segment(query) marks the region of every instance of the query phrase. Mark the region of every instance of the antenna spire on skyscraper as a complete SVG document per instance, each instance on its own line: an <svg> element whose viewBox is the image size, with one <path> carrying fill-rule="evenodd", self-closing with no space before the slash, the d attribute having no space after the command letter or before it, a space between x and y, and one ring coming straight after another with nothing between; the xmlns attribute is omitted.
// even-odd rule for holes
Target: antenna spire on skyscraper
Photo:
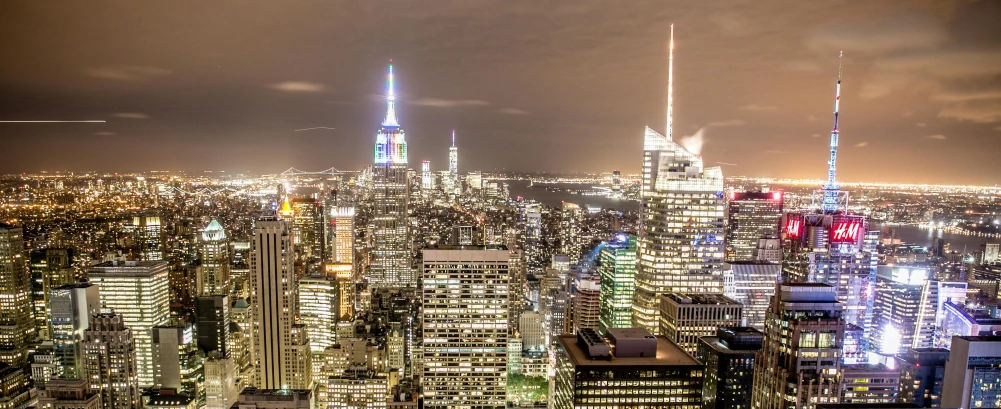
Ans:
<svg viewBox="0 0 1001 409"><path fill-rule="evenodd" d="M455 147L455 131L453 128L452 133L452 147Z"/></svg>
<svg viewBox="0 0 1001 409"><path fill-rule="evenodd" d="M386 102L387 100L387 110L386 117L382 124L384 126L389 126L398 127L399 125L396 114L395 107L395 96L393 68L392 64L389 64L388 68L387 91Z"/></svg>
<svg viewBox="0 0 1001 409"><path fill-rule="evenodd" d="M669 59L668 86L668 94L666 126L666 131L665 135L668 140L672 140L673 114L673 52L674 48L673 31L674 24L672 23L670 27Z"/></svg>
<svg viewBox="0 0 1001 409"><path fill-rule="evenodd" d="M837 211L839 206L838 203L841 193L836 178L836 161L839 136L838 122L839 117L840 90L842 81L843 57L843 51L839 53L839 67L834 106L834 119L830 142L830 152L828 176L827 180L823 187L824 194L823 201L823 211L826 213L832 213Z"/></svg>

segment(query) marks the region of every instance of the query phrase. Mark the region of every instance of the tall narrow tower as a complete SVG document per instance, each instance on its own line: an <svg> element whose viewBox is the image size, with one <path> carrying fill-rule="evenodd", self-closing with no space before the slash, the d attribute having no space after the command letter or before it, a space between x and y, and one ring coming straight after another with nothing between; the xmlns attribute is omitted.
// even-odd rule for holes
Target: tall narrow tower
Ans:
<svg viewBox="0 0 1001 409"><path fill-rule="evenodd" d="M387 114L377 134L373 172L374 217L373 248L370 269L367 276L370 286L374 288L387 288L416 287L416 276L411 268L410 238L408 228L409 186L407 162L407 146L404 132L400 126L396 114L393 68L391 64L388 71L387 88Z"/></svg>
<svg viewBox="0 0 1001 409"><path fill-rule="evenodd" d="M839 137L838 120L839 112L840 92L842 76L842 63L843 51L839 55L839 64L838 79L836 85L836 92L834 104L833 119L833 126L830 138L830 153L828 175L827 180L823 186L823 191L822 208L824 213L834 213L846 204L842 199L845 196L836 180L836 160Z"/></svg>
<svg viewBox="0 0 1001 409"><path fill-rule="evenodd" d="M644 328L655 334L659 331L659 306L657 296L669 292L722 294L723 230L724 205L722 172L718 167L704 168L702 158L672 140L673 102L673 27L669 58L668 100L666 136L646 127L644 142L641 225L637 256L633 310L633 326Z"/></svg>
<svg viewBox="0 0 1001 409"><path fill-rule="evenodd" d="M255 221L253 232L253 246L250 254L251 274L250 278L252 319L257 368L257 386L262 389L293 389L308 388L312 381L309 342L305 325L297 322L298 306L298 288L294 275L294 246L291 233L285 221L272 217L263 217Z"/></svg>
<svg viewBox="0 0 1001 409"><path fill-rule="evenodd" d="M458 151L455 142L455 132L453 129L452 134L452 143L449 149L449 176L451 181L453 192L458 195L461 191L461 183L458 176Z"/></svg>

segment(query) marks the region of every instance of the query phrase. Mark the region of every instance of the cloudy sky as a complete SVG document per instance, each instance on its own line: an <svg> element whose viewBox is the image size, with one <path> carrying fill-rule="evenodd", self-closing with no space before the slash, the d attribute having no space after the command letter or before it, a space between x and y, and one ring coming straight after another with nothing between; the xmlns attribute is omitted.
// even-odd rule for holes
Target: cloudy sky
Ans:
<svg viewBox="0 0 1001 409"><path fill-rule="evenodd" d="M1 173L47 170L212 170L278 172L292 166L302 169L357 169L371 161L375 132L384 113L382 98L386 62L392 58L397 72L400 120L407 133L411 164L430 159L437 170L446 165L450 129L457 129L461 169L545 171L639 171L644 125L664 130L668 26L675 23L675 139L701 131L706 163L722 163L726 175L824 178L839 50L845 50L839 176L846 181L1001 184L1001 1L747 1L709 2L652 0L578 1L365 0L361 1L169 1L7 2L0 22L0 120L107 120L102 124L0 124Z"/></svg>

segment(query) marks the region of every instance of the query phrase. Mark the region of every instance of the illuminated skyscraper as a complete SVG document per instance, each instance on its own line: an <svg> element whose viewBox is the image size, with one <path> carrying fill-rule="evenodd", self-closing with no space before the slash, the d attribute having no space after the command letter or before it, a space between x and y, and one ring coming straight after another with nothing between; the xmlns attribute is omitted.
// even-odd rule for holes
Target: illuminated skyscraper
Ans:
<svg viewBox="0 0 1001 409"><path fill-rule="evenodd" d="M99 314L92 317L90 328L85 331L83 341L84 373L91 391L101 396L101 409L128 409L140 407L140 391L136 360L137 354L136 343L133 338L135 331L125 325L125 317L118 314Z"/></svg>
<svg viewBox="0 0 1001 409"><path fill-rule="evenodd" d="M754 375L753 369L756 352L762 347L763 334L755 329L747 327L732 327L718 329L715 336L705 336L700 338L694 356L705 365L702 408L707 409L751 409L751 393Z"/></svg>
<svg viewBox="0 0 1001 409"><path fill-rule="evenodd" d="M203 378L203 355L198 349L194 336L194 328L189 325L184 326L164 326L154 327L152 331L154 372L154 383L155 387L175 389L191 397L197 397L201 395L203 386L201 378Z"/></svg>
<svg viewBox="0 0 1001 409"><path fill-rule="evenodd" d="M40 338L44 340L51 340L51 328L49 312L50 298L50 291L63 285L75 282L76 278L72 265L74 250L65 248L48 248L32 251L29 255L30 262L29 267L31 278L31 295L36 326Z"/></svg>
<svg viewBox="0 0 1001 409"><path fill-rule="evenodd" d="M633 312L633 325L657 334L659 317L657 296L669 292L722 294L722 275L724 224L723 176L720 167L704 168L702 158L672 140L673 100L673 25L669 71L667 135L662 135L647 127L645 131L644 144L641 221Z"/></svg>
<svg viewBox="0 0 1001 409"><path fill-rule="evenodd" d="M595 329L599 329L600 305L600 292L601 288L599 275L588 273L581 273L574 278L572 290L572 307L571 305L572 317L571 327L573 335L577 333L582 329L586 328Z"/></svg>
<svg viewBox="0 0 1001 409"><path fill-rule="evenodd" d="M311 347L312 353L317 354L322 354L323 350L335 343L336 325L338 321L339 299L338 283L335 276L331 274L306 276L299 281L299 293L300 317L302 322L306 327Z"/></svg>
<svg viewBox="0 0 1001 409"><path fill-rule="evenodd" d="M133 241L134 256L137 260L148 261L157 261L164 260L164 255L165 248L161 217L154 212L148 212L134 216L129 224L125 225L125 230L130 234Z"/></svg>
<svg viewBox="0 0 1001 409"><path fill-rule="evenodd" d="M324 246L322 207L319 201L309 198L294 198L291 203L294 215L291 222L292 237L299 257L304 261L314 263L322 259Z"/></svg>
<svg viewBox="0 0 1001 409"><path fill-rule="evenodd" d="M201 264L198 268L196 276L196 296L222 295L228 294L230 270L229 243L222 226L217 220L212 220L203 231L201 236L200 251Z"/></svg>
<svg viewBox="0 0 1001 409"><path fill-rule="evenodd" d="M835 171L836 155L839 135L838 126L838 114L840 98L841 70L840 63L834 110L834 125L831 138L828 179L815 197L819 198L817 208L784 215L781 233L785 243L783 266L783 282L813 282L830 284L837 289L839 299L845 307L844 319L847 323L862 328L867 339L871 334L874 285L877 259L878 231L869 231L869 221L867 216L847 213L847 192L840 190Z"/></svg>
<svg viewBox="0 0 1001 409"><path fill-rule="evenodd" d="M561 214L559 236L561 247L560 252L568 256L571 265L575 264L581 259L584 245L581 230L583 223L584 212L579 205L571 203L564 202Z"/></svg>
<svg viewBox="0 0 1001 409"><path fill-rule="evenodd" d="M945 367L945 381L942 393L941 403L942 407L965 408L1001 408L1001 369L998 364L1001 360L1001 336L956 336L951 343L950 355Z"/></svg>
<svg viewBox="0 0 1001 409"><path fill-rule="evenodd" d="M629 408L658 408L699 409L703 390L703 365L672 342L661 336L652 336L648 331L638 328L614 328L609 330L608 341L592 330L585 330L575 335L560 335L555 342L555 375L550 384L550 408L561 409L603 407L624 409Z"/></svg>
<svg viewBox="0 0 1001 409"><path fill-rule="evenodd" d="M769 310L764 332L765 336L764 344L755 357L751 407L758 409L795 409L812 408L818 404L839 403L841 392L841 357L846 325L842 317L843 305L839 302L836 289L826 284L801 283L797 284L779 284Z"/></svg>
<svg viewBox="0 0 1001 409"><path fill-rule="evenodd" d="M623 235L618 236L614 241L604 243L600 251L598 271L601 277L601 288L600 327L603 332L610 328L624 328L631 327L636 258L636 237Z"/></svg>
<svg viewBox="0 0 1001 409"><path fill-rule="evenodd" d="M285 221L271 217L262 217L254 222L253 245L250 256L251 272L250 283L251 295L250 299L257 364L257 386L266 389L286 389L309 388L312 382L311 358L306 328L303 324L295 322L298 311L298 298L296 282L294 276L294 247L291 235Z"/></svg>
<svg viewBox="0 0 1001 409"><path fill-rule="evenodd" d="M27 344L34 340L36 334L29 288L29 276L24 257L24 246L21 228L0 223L0 300L0 362L19 368L28 365Z"/></svg>
<svg viewBox="0 0 1001 409"><path fill-rule="evenodd" d="M354 241L355 239L354 226L355 207L338 207L330 210L331 214L331 226L334 230L334 238L331 242L331 251L333 263L340 264L353 264L354 260Z"/></svg>
<svg viewBox="0 0 1001 409"><path fill-rule="evenodd" d="M422 190L426 193L430 193L434 188L434 178L433 174L431 170L430 161L424 160L422 162L421 185Z"/></svg>
<svg viewBox="0 0 1001 409"><path fill-rule="evenodd" d="M423 255L423 368L424 407L430 409L462 408L501 409L506 408L506 397L509 289L509 271L510 253L505 247L489 247L458 246L424 250Z"/></svg>
<svg viewBox="0 0 1001 409"><path fill-rule="evenodd" d="M111 261L91 266L88 275L90 281L99 286L101 302L103 312L113 312L121 316L128 328L132 330L131 336L135 338L136 362L140 386L144 387L153 386L152 337L151 332L153 327L168 324L169 316L169 300L168 263L163 261Z"/></svg>
<svg viewBox="0 0 1001 409"><path fill-rule="evenodd" d="M377 135L373 172L373 192L374 202L372 223L374 226L371 262L367 276L371 288L387 288L416 287L416 277L411 268L411 247L408 218L409 210L409 189L407 159L407 146L404 132L399 123L396 115L393 70L390 64L387 85L387 114Z"/></svg>
<svg viewBox="0 0 1001 409"><path fill-rule="evenodd" d="M89 327L92 316L100 313L100 302L99 287L91 283L68 284L52 290L49 298L52 324L53 352L57 366L57 373L60 378L81 379L83 362L82 357L82 341L84 337L84 333Z"/></svg>
<svg viewBox="0 0 1001 409"><path fill-rule="evenodd" d="M461 182L458 175L458 151L455 142L455 132L453 129L452 134L452 143L449 149L449 167L448 171L450 182L450 186L448 186L452 191L447 193L461 194Z"/></svg>
<svg viewBox="0 0 1001 409"><path fill-rule="evenodd" d="M660 330L661 334L673 341L689 353L695 355L699 341L699 337L716 335L718 329L728 327L737 327L741 325L742 311L742 305L735 301L724 296L715 294L696 294L692 295L672 293L660 295Z"/></svg>
<svg viewBox="0 0 1001 409"><path fill-rule="evenodd" d="M783 201L781 192L769 192L765 188L764 191L752 192L736 192L731 194L728 205L725 243L727 248L725 258L727 262L755 260L759 239L771 239L778 238L779 230L782 214Z"/></svg>

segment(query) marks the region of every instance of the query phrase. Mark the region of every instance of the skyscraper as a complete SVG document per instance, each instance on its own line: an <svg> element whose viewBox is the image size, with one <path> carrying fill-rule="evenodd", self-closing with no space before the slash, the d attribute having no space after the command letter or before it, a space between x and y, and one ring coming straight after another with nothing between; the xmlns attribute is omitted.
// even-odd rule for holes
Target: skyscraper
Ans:
<svg viewBox="0 0 1001 409"><path fill-rule="evenodd" d="M781 280L781 264L762 261L741 261L724 265L724 274L732 283L724 288L724 295L740 302L743 306L742 310L744 326L752 327L760 331L764 330L766 314L771 299L775 291L775 283Z"/></svg>
<svg viewBox="0 0 1001 409"><path fill-rule="evenodd" d="M34 316L39 337L44 340L51 340L51 327L49 311L50 300L49 296L51 290L66 284L76 281L75 273L72 267L74 250L66 248L47 248L33 251L29 253L32 299Z"/></svg>
<svg viewBox="0 0 1001 409"><path fill-rule="evenodd" d="M229 356L230 328L230 304L228 295L211 295L213 296L198 297L195 301L195 314L197 334L197 346L208 355L212 352L217 352L219 356L225 357Z"/></svg>
<svg viewBox="0 0 1001 409"><path fill-rule="evenodd" d="M613 241L605 242L599 253L599 262L598 271L601 277L600 281L601 287L600 327L604 333L609 328L626 328L631 326L636 258L636 237L624 235L617 236Z"/></svg>
<svg viewBox="0 0 1001 409"><path fill-rule="evenodd" d="M716 335L700 337L694 356L706 366L704 376L703 399L702 406L706 409L751 409L751 393L754 375L754 362L756 353L763 345L763 334L754 328L745 327L718 328Z"/></svg>
<svg viewBox="0 0 1001 409"><path fill-rule="evenodd" d="M468 407L501 409L506 407L506 397L509 288L509 251L503 247L456 246L424 250L423 255L423 365L424 407L430 409Z"/></svg>
<svg viewBox="0 0 1001 409"><path fill-rule="evenodd" d="M154 385L159 388L169 388L193 397L198 397L201 393L203 373L203 355L199 350L195 341L193 326L160 326L152 328L152 345L154 368Z"/></svg>
<svg viewBox="0 0 1001 409"><path fill-rule="evenodd" d="M759 239L765 239L778 238L780 224L782 216L783 201L781 192L769 192L767 188L760 191L737 192L731 193L728 205L725 243L727 248L725 258L727 262L755 260Z"/></svg>
<svg viewBox="0 0 1001 409"><path fill-rule="evenodd" d="M722 275L724 224L723 176L719 167L704 168L702 158L672 140L673 104L673 25L669 61L667 135L662 135L647 127L645 131L644 144L641 221L633 312L633 325L657 333L659 318L657 296L668 292L695 293L722 293Z"/></svg>
<svg viewBox="0 0 1001 409"><path fill-rule="evenodd" d="M862 328L867 339L871 334L874 285L877 256L876 246L879 238L879 231L869 231L869 221L867 216L847 213L847 192L841 190L836 179L836 158L839 135L838 125L841 79L841 67L839 58L839 70L834 107L834 125L831 133L828 178L820 191L815 193L815 202L820 202L817 209L788 213L784 216L781 234L787 242L783 265L783 281L788 282L813 282L830 284L836 288L839 299L845 307L844 318L847 323Z"/></svg>
<svg viewBox="0 0 1001 409"><path fill-rule="evenodd" d="M125 317L118 314L99 314L92 317L90 328L84 334L83 346L84 356L84 373L92 391L101 396L101 409L130 409L140 406L140 393L136 357L138 352L133 337L135 331L125 326Z"/></svg>
<svg viewBox="0 0 1001 409"><path fill-rule="evenodd" d="M294 272L294 248L291 235L285 221L269 216L256 219L253 234L253 245L250 256L251 272L251 310L257 363L257 385L264 389L308 389L312 383L310 351L305 325L296 322L298 296Z"/></svg>
<svg viewBox="0 0 1001 409"><path fill-rule="evenodd" d="M449 149L449 166L448 171L450 183L447 187L451 189L451 192L446 193L458 195L461 194L461 182L458 175L458 150L455 141L455 132L453 129L452 134L452 143Z"/></svg>
<svg viewBox="0 0 1001 409"><path fill-rule="evenodd" d="M84 337L84 332L89 328L91 317L100 313L100 300L99 287L91 283L66 284L50 291L50 304L53 347L57 373L60 378L69 378L82 379L82 341Z"/></svg>
<svg viewBox="0 0 1001 409"><path fill-rule="evenodd" d="M585 328L599 329L600 305L600 276L589 273L580 273L573 279L572 296L572 318L571 329L574 334Z"/></svg>
<svg viewBox="0 0 1001 409"><path fill-rule="evenodd" d="M153 386L153 372L151 331L153 327L168 324L169 314L169 299L168 264L163 261L111 261L92 266L89 270L88 276L91 282L99 286L101 302L103 312L112 312L119 315L127 327L132 330L131 336L135 338L136 362L140 387Z"/></svg>
<svg viewBox="0 0 1001 409"><path fill-rule="evenodd" d="M302 323L306 326L309 337L312 353L317 354L322 354L323 350L335 343L336 325L338 321L339 299L339 287L335 276L330 274L308 276L299 281L299 296L300 316Z"/></svg>
<svg viewBox="0 0 1001 409"><path fill-rule="evenodd" d="M319 201L311 198L294 198L291 203L294 215L291 221L292 236L299 259L309 264L311 271L318 271L317 262L322 261L324 248L323 209Z"/></svg>
<svg viewBox="0 0 1001 409"><path fill-rule="evenodd" d="M387 114L377 135L373 173L373 192L374 202L372 222L374 225L371 261L367 277L371 288L387 288L416 287L416 277L411 268L411 244L408 226L409 202L409 187L407 161L407 146L404 132L399 123L396 115L393 70L391 64L389 68L387 90Z"/></svg>
<svg viewBox="0 0 1001 409"><path fill-rule="evenodd" d="M900 365L900 402L905 403L914 403L923 408L940 407L945 374L945 365L951 352L947 349L925 348L916 348L898 356L898 361Z"/></svg>
<svg viewBox="0 0 1001 409"><path fill-rule="evenodd" d="M155 211L148 211L132 217L131 223L126 225L125 229L131 236L133 243L134 255L137 260L148 261L157 261L164 260L164 238L161 218Z"/></svg>
<svg viewBox="0 0 1001 409"><path fill-rule="evenodd" d="M923 336L930 339L933 335L931 330L919 335L918 322L933 322L933 315L928 313L934 311L934 305L922 305L922 301L927 302L932 301L924 293L928 288L929 269L919 267L896 266L878 266L877 270L873 314L873 329L870 344L879 348L880 353L896 355L918 345L915 337ZM922 312L926 316L922 320Z"/></svg>
<svg viewBox="0 0 1001 409"><path fill-rule="evenodd" d="M218 221L212 220L205 228L201 234L200 253L201 264L196 274L196 296L204 296L223 294L228 294L230 269L229 245L224 229Z"/></svg>
<svg viewBox="0 0 1001 409"><path fill-rule="evenodd" d="M24 246L21 228L0 223L0 299L4 300L0 304L0 362L19 368L26 366L28 362L27 344L35 338L35 323L33 319L29 285L29 278L24 259Z"/></svg>
<svg viewBox="0 0 1001 409"><path fill-rule="evenodd" d="M331 243L332 247L331 252L333 262L339 264L353 264L354 260L354 241L355 237L354 228L355 207L338 207L330 210L331 214L331 222L334 233L334 239Z"/></svg>
<svg viewBox="0 0 1001 409"><path fill-rule="evenodd" d="M581 259L584 246L581 229L584 213L579 205L572 203L563 202L562 207L559 232L560 236L560 252L568 256L571 265L575 264Z"/></svg>
<svg viewBox="0 0 1001 409"><path fill-rule="evenodd" d="M765 329L765 341L755 358L752 404L755 409L794 409L811 408L818 404L840 402L841 387L840 380L842 346L846 326L843 316L843 305L839 302L836 289L828 284L803 283L779 284L768 313Z"/></svg>
<svg viewBox="0 0 1001 409"><path fill-rule="evenodd" d="M716 294L686 294L668 293L660 296L660 333L677 344L689 353L694 355L698 346L700 337L716 335L718 329L728 327L740 327L742 317L742 305L735 301L724 296Z"/></svg>
<svg viewBox="0 0 1001 409"><path fill-rule="evenodd" d="M955 336L951 343L950 355L945 367L945 379L941 402L942 407L965 408L1001 408L1001 366L997 363L1001 362L1001 336Z"/></svg>
<svg viewBox="0 0 1001 409"><path fill-rule="evenodd" d="M434 188L434 179L433 174L431 170L430 161L424 160L421 165L422 165L421 180L421 189L426 193L424 194L429 194Z"/></svg>
<svg viewBox="0 0 1001 409"><path fill-rule="evenodd" d="M567 335L558 336L556 343L555 374L550 386L551 408L567 409L591 407L699 409L703 387L703 365L663 336L652 336L648 331L638 328L614 328L609 330L608 340L603 339L593 330L584 330L575 336Z"/></svg>

